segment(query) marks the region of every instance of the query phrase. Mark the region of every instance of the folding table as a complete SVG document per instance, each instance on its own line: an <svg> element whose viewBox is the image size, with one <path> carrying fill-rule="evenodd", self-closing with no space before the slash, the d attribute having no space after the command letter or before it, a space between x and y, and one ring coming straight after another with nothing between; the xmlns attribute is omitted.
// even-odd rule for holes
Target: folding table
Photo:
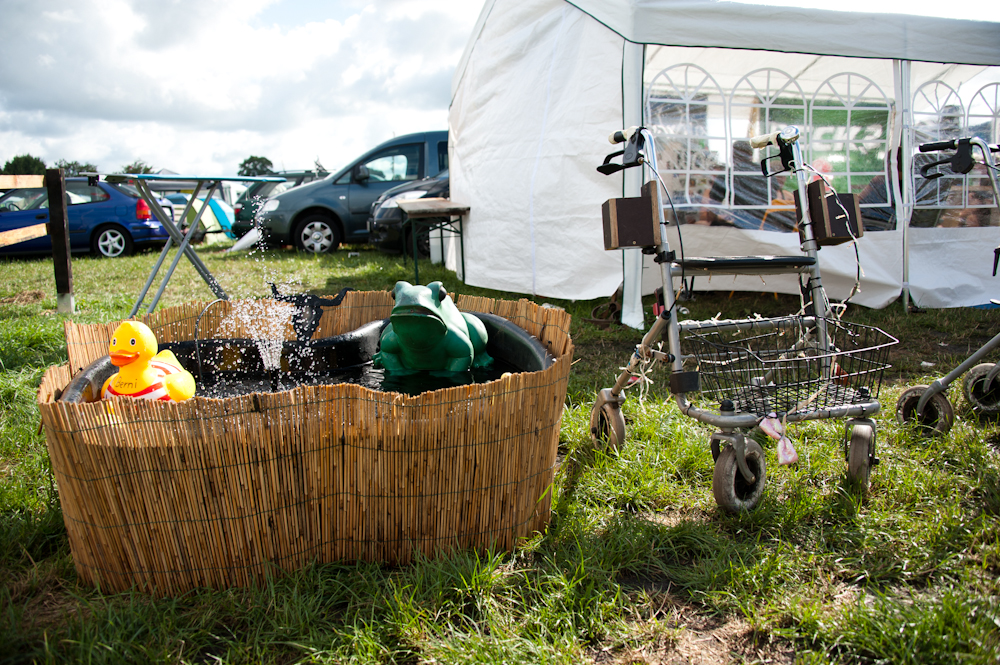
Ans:
<svg viewBox="0 0 1000 665"><path fill-rule="evenodd" d="M419 284L417 237L421 230L426 229L428 233L434 230L440 230L442 250L444 233L448 233L450 237L458 237L460 245L461 265L461 280L465 280L464 246L462 217L469 213L471 207L454 203L448 199L440 198L420 198L399 201L399 207L403 214L401 225L404 244L406 240L405 232L407 227L411 227L412 255L414 263L415 277L414 282Z"/></svg>
<svg viewBox="0 0 1000 665"><path fill-rule="evenodd" d="M142 290L129 315L130 319L136 315L144 300L171 247L176 244L179 249L147 310L148 314L154 310L182 256L186 256L217 298L227 300L228 296L189 243L193 233L183 233L165 213L150 188L149 181L195 181L195 189L179 219L186 219L204 186L208 185L208 192L198 211L190 228L195 229L220 183L229 181L252 182L283 182L286 178L275 176L203 176L148 174L113 174L105 176L105 181L113 183L133 183L155 217L166 229L169 236Z"/></svg>

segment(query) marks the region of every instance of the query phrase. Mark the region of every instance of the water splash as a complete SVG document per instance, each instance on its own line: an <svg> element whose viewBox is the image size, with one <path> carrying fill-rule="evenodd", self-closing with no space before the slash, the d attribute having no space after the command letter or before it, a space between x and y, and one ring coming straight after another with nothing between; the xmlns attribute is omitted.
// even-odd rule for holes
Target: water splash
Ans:
<svg viewBox="0 0 1000 665"><path fill-rule="evenodd" d="M273 372L281 369L281 359L284 342L290 332L292 319L295 313L295 307L290 304L265 300L242 300L231 302L231 313L221 322L220 332L237 337L245 337L254 341L266 370Z"/></svg>

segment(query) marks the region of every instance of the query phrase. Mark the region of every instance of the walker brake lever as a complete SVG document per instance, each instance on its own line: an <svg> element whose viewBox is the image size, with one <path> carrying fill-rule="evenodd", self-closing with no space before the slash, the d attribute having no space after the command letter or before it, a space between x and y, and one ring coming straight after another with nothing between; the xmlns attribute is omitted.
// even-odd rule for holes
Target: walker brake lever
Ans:
<svg viewBox="0 0 1000 665"><path fill-rule="evenodd" d="M596 169L604 175L610 175L624 169L639 166L644 162L644 156L641 151L646 143L641 131L634 131L628 139L626 146L623 150L609 154L605 159L603 164ZM611 159L619 155L623 155L622 164L611 163Z"/></svg>
<svg viewBox="0 0 1000 665"><path fill-rule="evenodd" d="M945 174L941 172L928 173L929 170L934 167L951 162L952 158L948 157L943 159L926 164L922 166L920 171L921 175L924 179L931 180L942 177Z"/></svg>
<svg viewBox="0 0 1000 665"><path fill-rule="evenodd" d="M968 139L960 139L955 153L950 160L952 170L956 173L969 174L976 163L972 153L972 145Z"/></svg>
<svg viewBox="0 0 1000 665"><path fill-rule="evenodd" d="M1000 264L1000 245L994 249L994 257L993 276L996 277L998 268L998 264Z"/></svg>
<svg viewBox="0 0 1000 665"><path fill-rule="evenodd" d="M762 159L760 163L762 172L765 177L770 177L791 170L794 160L793 151L790 143L778 142L779 154ZM782 168L771 172L768 167L769 163L780 158Z"/></svg>

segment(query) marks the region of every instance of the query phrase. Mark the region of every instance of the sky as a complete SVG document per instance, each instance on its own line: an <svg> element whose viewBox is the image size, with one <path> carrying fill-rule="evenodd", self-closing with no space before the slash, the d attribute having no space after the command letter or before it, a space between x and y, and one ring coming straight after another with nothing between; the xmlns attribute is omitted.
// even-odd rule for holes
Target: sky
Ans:
<svg viewBox="0 0 1000 665"><path fill-rule="evenodd" d="M137 160L182 174L233 175L250 155L268 157L277 169L309 169L317 162L334 171L385 139L412 132L447 129L451 79L481 10L484 0L0 0L0 18L4 27L0 48L0 165L23 153L42 158L50 167L59 159L95 164L101 172L114 172ZM908 0L744 0L761 4L805 6L840 10L899 12L1000 21L1000 3L996 0Z"/></svg>
<svg viewBox="0 0 1000 665"><path fill-rule="evenodd" d="M14 156L29 153L52 165L59 159L95 164L102 172L113 172L136 160L184 174L232 175L250 155L268 157L277 169L308 169L318 160L331 171L384 140L411 132L446 129L451 79L482 6L482 0L447 2L428 0L0 0L0 21L4 27L0 45L0 167Z"/></svg>

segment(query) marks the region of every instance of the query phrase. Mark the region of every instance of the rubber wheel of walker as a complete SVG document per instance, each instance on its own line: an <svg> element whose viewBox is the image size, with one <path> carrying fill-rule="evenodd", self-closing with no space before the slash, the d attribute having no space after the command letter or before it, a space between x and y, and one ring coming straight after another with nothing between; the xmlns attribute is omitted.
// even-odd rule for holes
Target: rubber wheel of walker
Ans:
<svg viewBox="0 0 1000 665"><path fill-rule="evenodd" d="M995 366L993 363L983 363L974 367L966 373L963 383L963 394L978 417L995 417L1000 415L1000 377L996 377L988 391L985 386L985 379Z"/></svg>
<svg viewBox="0 0 1000 665"><path fill-rule="evenodd" d="M852 485L863 492L867 492L870 482L871 463L873 454L873 445L875 437L875 431L870 425L862 424L854 424L851 430L848 454L848 467L847 471L848 479Z"/></svg>
<svg viewBox="0 0 1000 665"><path fill-rule="evenodd" d="M713 477L713 493L716 501L720 508L727 512L736 513L752 510L762 498L766 479L766 469L764 452L759 444L751 439L747 439L745 446L747 466L756 477L754 484L748 483L740 472L736 460L736 452L731 444L727 444L716 460Z"/></svg>
<svg viewBox="0 0 1000 665"><path fill-rule="evenodd" d="M591 418L591 430L594 447L602 451L610 449L617 452L626 439L626 426L620 406L613 404L605 403L600 408L594 407Z"/></svg>
<svg viewBox="0 0 1000 665"><path fill-rule="evenodd" d="M920 416L916 413L917 406L921 397L929 387L925 385L919 385L906 389L897 401L896 412L898 422L903 425L918 425L923 435L933 437L942 436L950 430L954 421L954 409L944 393L937 393L926 405L924 413Z"/></svg>

